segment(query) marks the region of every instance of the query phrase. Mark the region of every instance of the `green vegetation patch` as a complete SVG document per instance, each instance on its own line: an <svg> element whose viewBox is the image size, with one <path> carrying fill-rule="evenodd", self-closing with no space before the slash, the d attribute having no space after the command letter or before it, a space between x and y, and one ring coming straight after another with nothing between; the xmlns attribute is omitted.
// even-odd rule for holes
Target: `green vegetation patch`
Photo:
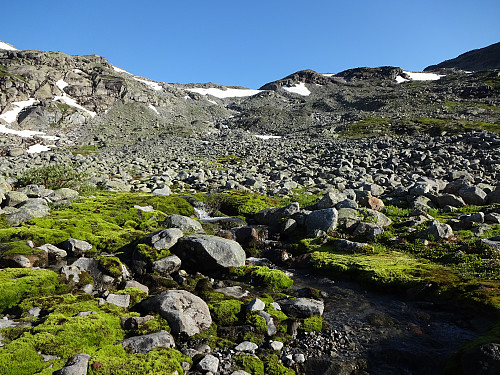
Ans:
<svg viewBox="0 0 500 375"><path fill-rule="evenodd" d="M301 323L298 329L304 332L318 332L322 330L323 328L323 324L324 322L322 317L318 316L310 316L312 317L305 318Z"/></svg>
<svg viewBox="0 0 500 375"><path fill-rule="evenodd" d="M277 355L276 354L273 354L266 356L262 359L264 364L265 372L265 374L270 375L294 375L296 374L294 370L285 367L283 364L279 363L279 359Z"/></svg>
<svg viewBox="0 0 500 375"><path fill-rule="evenodd" d="M145 244L138 244L136 247L137 252L146 260L153 262L155 261L171 255L171 253L169 249L164 249L158 250L153 247L149 246Z"/></svg>
<svg viewBox="0 0 500 375"><path fill-rule="evenodd" d="M125 193L109 193L105 195L101 194L94 198L82 199L74 202L68 206L61 206L52 210L50 216L32 220L14 228L0 228L0 241L7 242L14 240L33 240L38 246L46 243L57 244L69 238L74 238L87 241L92 244L97 252L101 251L114 252L118 249L157 229L161 228L166 215L175 214L189 216L194 214L194 208L183 199L175 196L157 196L149 194ZM152 205L156 211L152 212L146 212L133 207L137 205L142 206ZM132 221L136 225L131 225Z"/></svg>
<svg viewBox="0 0 500 375"><path fill-rule="evenodd" d="M243 310L244 303L240 301L233 299L229 299L209 304L209 308L212 315L212 317L217 324L223 326L227 326L235 324L241 319L241 314Z"/></svg>
<svg viewBox="0 0 500 375"><path fill-rule="evenodd" d="M23 172L18 178L18 184L22 186L33 184L42 185L49 189L70 188L76 188L87 178L87 174L83 172L77 172L74 167L74 166L66 164L53 164L49 165L45 165L40 167L31 168Z"/></svg>
<svg viewBox="0 0 500 375"><path fill-rule="evenodd" d="M256 213L266 208L277 207L280 203L275 199L257 194L238 191L224 191L224 192L213 194L207 197L205 205L215 211L220 211L227 215L234 216L240 216L251 217Z"/></svg>
<svg viewBox="0 0 500 375"><path fill-rule="evenodd" d="M449 269L445 267L422 259L418 259L400 252L390 252L367 255L363 254L342 254L330 252L313 252L311 255L311 263L314 269L322 273L333 275L337 275L348 276L365 283L376 286L389 286L399 288L406 288L424 283L431 282L441 285L452 285L458 281L458 277Z"/></svg>
<svg viewBox="0 0 500 375"><path fill-rule="evenodd" d="M99 306L98 301L91 296L87 295L74 296L70 295L47 297L24 302L22 307L27 308L30 304L41 307L44 312L33 327L27 327L21 335L0 348L0 374L34 374L46 369L52 363L61 367L71 356L83 352L94 355L103 347L107 345L113 345L125 338L125 333L120 326L120 318L126 311L110 304ZM62 360L45 362L38 353L58 356ZM95 312L84 316L76 316L79 312Z"/></svg>
<svg viewBox="0 0 500 375"><path fill-rule="evenodd" d="M169 348L157 348L145 354L130 354L120 345L107 345L98 351L93 357L90 362L89 371L89 375L113 375L117 374L126 375L138 374L145 375L168 374L176 373L183 374L181 363L186 362L192 364L192 360L175 349Z"/></svg>
<svg viewBox="0 0 500 375"><path fill-rule="evenodd" d="M235 366L235 370L241 370L245 371L250 374L255 375L265 375L264 368L264 363L258 358L253 356L247 355L236 355L234 358Z"/></svg>
<svg viewBox="0 0 500 375"><path fill-rule="evenodd" d="M250 282L261 287L268 288L275 290L281 290L289 288L293 285L293 280L282 271L259 266L243 266L236 268L231 268L230 273L235 276L242 279L247 282Z"/></svg>
<svg viewBox="0 0 500 375"><path fill-rule="evenodd" d="M43 296L65 290L66 285L60 283L59 275L52 271L47 270L27 269L18 269L6 268L0 270L0 312L15 306L21 301L27 298L35 296Z"/></svg>
<svg viewBox="0 0 500 375"><path fill-rule="evenodd" d="M390 129L390 119L381 117L369 117L362 120L353 123L348 125L347 129L340 132L340 136L349 138L353 138L370 137L383 135L388 133Z"/></svg>

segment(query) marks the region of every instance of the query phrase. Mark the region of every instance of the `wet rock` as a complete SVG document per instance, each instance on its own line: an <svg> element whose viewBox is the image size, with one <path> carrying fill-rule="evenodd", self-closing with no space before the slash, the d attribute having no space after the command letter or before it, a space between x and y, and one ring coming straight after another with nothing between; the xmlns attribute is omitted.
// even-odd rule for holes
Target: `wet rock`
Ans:
<svg viewBox="0 0 500 375"><path fill-rule="evenodd" d="M323 315L324 307L324 303L321 301L312 299L304 298L295 298L297 299L281 300L280 299L279 303L284 313L289 316L297 317L302 318L306 318L314 315L319 316Z"/></svg>
<svg viewBox="0 0 500 375"><path fill-rule="evenodd" d="M462 356L462 367L464 375L497 375L500 368L500 344L496 343L490 343L477 346Z"/></svg>

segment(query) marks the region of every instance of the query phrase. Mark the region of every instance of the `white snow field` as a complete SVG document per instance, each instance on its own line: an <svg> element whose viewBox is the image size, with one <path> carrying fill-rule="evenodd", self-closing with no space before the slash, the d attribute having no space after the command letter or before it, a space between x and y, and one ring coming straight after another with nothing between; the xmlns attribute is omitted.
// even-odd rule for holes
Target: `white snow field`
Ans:
<svg viewBox="0 0 500 375"><path fill-rule="evenodd" d="M70 97L65 93L63 89L69 85L63 80L61 79L56 82L56 86L63 92L62 96L55 96L53 100L54 101L60 100L64 102L66 104L82 110L89 114L91 117L95 117L96 113L85 108L77 103L74 99Z"/></svg>
<svg viewBox="0 0 500 375"><path fill-rule="evenodd" d="M434 73L420 72L418 72L402 71L410 77L410 80L404 78L400 76L397 76L396 79L397 82L400 83L406 82L411 80L416 81L422 81L437 80L445 76Z"/></svg>
<svg viewBox="0 0 500 375"><path fill-rule="evenodd" d="M157 83L152 81L148 81L143 79L138 78L134 76L133 78L137 81L141 82L145 84L151 88L157 91L158 91L162 90L162 86Z"/></svg>
<svg viewBox="0 0 500 375"><path fill-rule="evenodd" d="M278 139L282 138L281 136L269 135L253 135L257 138L265 140L274 139Z"/></svg>
<svg viewBox="0 0 500 375"><path fill-rule="evenodd" d="M307 87L306 88L305 83L302 82L298 83L293 86L285 86L282 88L289 92L304 96L309 96L311 93Z"/></svg>
<svg viewBox="0 0 500 375"><path fill-rule="evenodd" d="M0 41L0 49L7 50L18 51L18 49L14 47L7 43Z"/></svg>

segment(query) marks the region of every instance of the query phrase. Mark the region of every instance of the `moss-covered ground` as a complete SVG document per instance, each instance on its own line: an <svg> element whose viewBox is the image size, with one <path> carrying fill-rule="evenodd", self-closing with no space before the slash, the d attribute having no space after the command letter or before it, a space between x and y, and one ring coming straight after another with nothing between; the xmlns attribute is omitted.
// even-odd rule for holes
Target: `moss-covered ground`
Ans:
<svg viewBox="0 0 500 375"><path fill-rule="evenodd" d="M167 215L176 214L189 216L194 215L194 208L183 199L175 196L157 196L149 194L125 193L111 193L107 192L100 194L94 198L79 199L68 206L61 206L53 209L50 216L34 219L19 226L10 228L4 224L0 229L0 242L10 242L16 240L31 240L37 245L48 243L56 245L70 238L74 238L87 241L93 245L96 252L106 251L111 253L141 237L161 227L162 223ZM133 206L152 206L155 211L151 212L145 212Z"/></svg>

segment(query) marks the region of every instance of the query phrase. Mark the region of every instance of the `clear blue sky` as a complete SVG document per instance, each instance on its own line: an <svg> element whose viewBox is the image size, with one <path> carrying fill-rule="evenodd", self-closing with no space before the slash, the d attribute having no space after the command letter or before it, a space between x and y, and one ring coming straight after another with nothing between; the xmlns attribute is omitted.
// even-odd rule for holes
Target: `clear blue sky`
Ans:
<svg viewBox="0 0 500 375"><path fill-rule="evenodd" d="M500 41L500 0L423 0L419 1L393 0L387 1L255 0L251 1L201 0L170 1L60 0L37 1L15 0L2 3L2 20L0 24L0 40L10 43L19 49L31 49L59 51L69 54L97 54L105 57L113 64L121 67L134 74L165 82L213 82L226 85L238 85L254 88L302 69L336 73L346 69L364 66L374 67L386 65L399 66L407 70L420 71L427 66L456 56L469 50L483 47Z"/></svg>

